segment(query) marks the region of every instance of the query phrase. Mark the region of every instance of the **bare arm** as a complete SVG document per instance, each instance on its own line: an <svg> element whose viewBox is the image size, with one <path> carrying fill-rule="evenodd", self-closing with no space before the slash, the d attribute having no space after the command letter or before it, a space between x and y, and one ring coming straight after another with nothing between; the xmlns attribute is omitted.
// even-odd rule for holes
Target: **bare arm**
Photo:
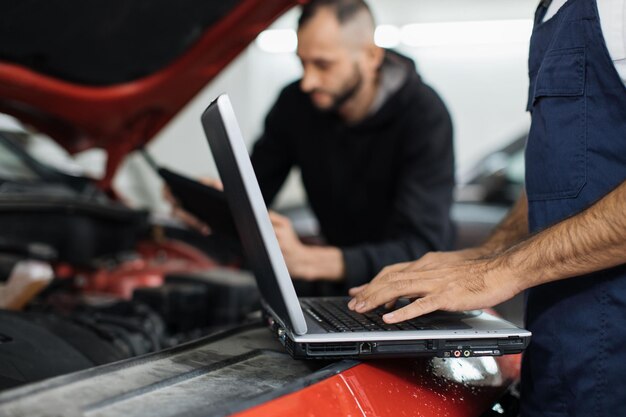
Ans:
<svg viewBox="0 0 626 417"><path fill-rule="evenodd" d="M485 242L479 247L484 254L499 252L509 247L513 244L528 236L529 231L528 220L528 207L526 194L524 190L508 214L500 223Z"/></svg>
<svg viewBox="0 0 626 417"><path fill-rule="evenodd" d="M489 307L506 300L527 288L548 282L586 274L626 263L626 219L624 207L626 203L626 181L588 209L489 257L465 260L437 265L433 268L425 267L419 270L384 274L357 293L348 306L360 312L367 311L401 297L421 297L409 305L385 316L386 322L398 322L437 310L462 310Z"/></svg>
<svg viewBox="0 0 626 417"><path fill-rule="evenodd" d="M626 263L626 181L588 209L553 226L513 246L502 254L501 261L510 268L522 272L522 288L527 288L548 282L585 274L614 267Z"/></svg>
<svg viewBox="0 0 626 417"><path fill-rule="evenodd" d="M505 250L528 235L528 209L526 193L522 192L516 203L507 215L494 230L486 241L479 246L450 252L431 252L412 262L399 263L385 267L374 277L370 283L374 283L388 275L403 272L417 271L425 269L434 269L466 260L488 257ZM350 289L349 293L353 297L370 284L366 284Z"/></svg>

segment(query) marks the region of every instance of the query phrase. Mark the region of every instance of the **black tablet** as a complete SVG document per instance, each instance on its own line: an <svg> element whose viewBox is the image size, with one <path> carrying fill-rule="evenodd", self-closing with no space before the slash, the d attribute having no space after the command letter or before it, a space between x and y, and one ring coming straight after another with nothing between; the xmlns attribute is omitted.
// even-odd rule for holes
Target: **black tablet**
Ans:
<svg viewBox="0 0 626 417"><path fill-rule="evenodd" d="M224 194L222 191L167 169L159 166L153 158L149 155L145 149L141 149L140 152L148 163L162 179L166 184L172 194L184 209L209 226L214 234L238 238L237 233L228 203Z"/></svg>

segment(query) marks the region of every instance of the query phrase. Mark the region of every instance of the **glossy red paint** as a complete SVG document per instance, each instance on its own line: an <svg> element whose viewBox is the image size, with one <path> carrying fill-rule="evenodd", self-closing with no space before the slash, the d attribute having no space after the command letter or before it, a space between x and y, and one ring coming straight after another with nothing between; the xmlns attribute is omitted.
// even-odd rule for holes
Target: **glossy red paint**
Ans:
<svg viewBox="0 0 626 417"><path fill-rule="evenodd" d="M107 191L117 167L127 153L145 144L211 80L255 38L257 34L290 7L296 4L296 0L242 0L240 4L227 16L208 30L193 47L163 70L133 82L106 87L92 87L73 84L34 72L24 67L0 61L0 112L10 114L51 136L71 153L95 147L108 150L107 173L101 184Z"/></svg>
<svg viewBox="0 0 626 417"><path fill-rule="evenodd" d="M373 416L386 417L412 416L421 417L478 417L496 402L511 383L519 377L521 355L509 355L504 357L484 359L498 368L496 375L492 372L480 378L471 367L472 361L483 361L479 358L463 359L432 360L427 359L374 361L362 364L306 388L237 414L236 417L257 417L264 416L281 417L296 416L319 417ZM466 378L447 378L437 369L447 364L461 375L463 367L467 368Z"/></svg>

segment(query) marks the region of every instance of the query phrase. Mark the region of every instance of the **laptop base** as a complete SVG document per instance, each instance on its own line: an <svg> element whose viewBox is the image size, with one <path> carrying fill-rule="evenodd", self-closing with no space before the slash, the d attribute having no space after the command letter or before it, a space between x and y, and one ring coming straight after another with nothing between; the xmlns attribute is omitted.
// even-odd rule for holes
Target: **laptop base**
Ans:
<svg viewBox="0 0 626 417"><path fill-rule="evenodd" d="M423 357L455 358L484 357L490 357L521 353L528 345L530 339L515 336L511 337L468 339L433 339L411 340L395 340L340 342L333 341L313 343L303 343L295 342L280 324L266 314L265 321L270 324L270 330L294 359L317 359L322 360L345 359L355 359L362 360L382 358Z"/></svg>

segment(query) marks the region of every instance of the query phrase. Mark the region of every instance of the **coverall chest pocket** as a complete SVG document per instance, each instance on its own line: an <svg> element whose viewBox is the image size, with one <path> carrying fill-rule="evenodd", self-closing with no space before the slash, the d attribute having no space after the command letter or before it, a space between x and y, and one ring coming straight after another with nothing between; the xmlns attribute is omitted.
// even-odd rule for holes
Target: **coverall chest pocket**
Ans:
<svg viewBox="0 0 626 417"><path fill-rule="evenodd" d="M576 197L587 181L587 166L585 80L585 53L584 48L549 51L540 66L535 81L534 91L530 107L532 123L526 150L526 185L529 200L545 200Z"/></svg>

